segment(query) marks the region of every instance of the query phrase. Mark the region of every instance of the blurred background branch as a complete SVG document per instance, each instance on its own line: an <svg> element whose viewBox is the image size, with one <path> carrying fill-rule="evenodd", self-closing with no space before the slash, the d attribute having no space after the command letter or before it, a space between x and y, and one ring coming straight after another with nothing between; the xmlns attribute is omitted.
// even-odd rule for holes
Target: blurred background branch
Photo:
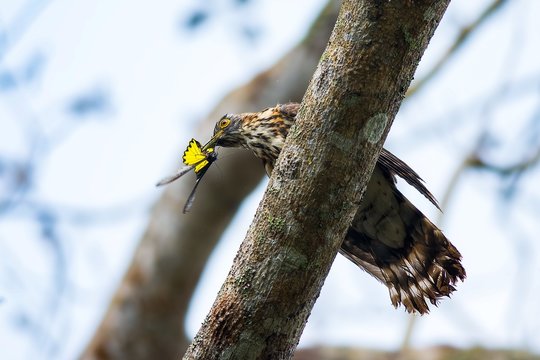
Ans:
<svg viewBox="0 0 540 360"><path fill-rule="evenodd" d="M184 202L191 190L191 184L182 183L169 186L154 207L149 225L134 256L133 261L93 339L82 358L135 359L146 359L150 356L160 358L172 358L184 353L189 341L183 330L187 309L200 276L210 254L243 200L262 179L263 169L250 153L227 157L226 168L219 177L211 173L205 179L207 187L198 194L197 205L187 217L181 215ZM337 15L338 7L337 2L330 2L315 22L305 38L271 68L256 76L253 80L229 93L204 120L198 132L200 139L209 135L215 123L224 113L257 110L278 102L300 101L327 41ZM200 223L201 219L212 219L212 227ZM226 156L227 150L220 150L220 157Z"/></svg>
<svg viewBox="0 0 540 360"><path fill-rule="evenodd" d="M424 88L426 83L430 82L452 58L455 54L461 50L463 46L481 27L491 16L501 9L509 1L505 0L496 0L491 2L479 16L473 21L467 25L461 28L453 43L446 50L435 65L424 75L413 82L407 92L407 98L410 98L423 88Z"/></svg>

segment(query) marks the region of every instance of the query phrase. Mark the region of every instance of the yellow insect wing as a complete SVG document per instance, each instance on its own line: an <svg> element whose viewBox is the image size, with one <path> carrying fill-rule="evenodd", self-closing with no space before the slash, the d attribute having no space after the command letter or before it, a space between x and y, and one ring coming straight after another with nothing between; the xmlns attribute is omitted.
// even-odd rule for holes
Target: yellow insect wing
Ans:
<svg viewBox="0 0 540 360"><path fill-rule="evenodd" d="M192 139L183 155L183 160L186 165L191 166L197 165L200 161L206 160L206 156L203 152L199 142L193 139Z"/></svg>
<svg viewBox="0 0 540 360"><path fill-rule="evenodd" d="M194 139L192 139L183 155L183 160L186 165L190 166L194 166L195 173L199 173L203 169L209 164L207 157L209 153L213 152L213 148L209 148L206 152L203 152L202 148L200 143Z"/></svg>
<svg viewBox="0 0 540 360"><path fill-rule="evenodd" d="M206 160L203 161L196 165L194 169L195 173L199 173L199 171L201 171L209 162Z"/></svg>
<svg viewBox="0 0 540 360"><path fill-rule="evenodd" d="M204 160L195 166L194 170L197 175L201 170L202 170L211 164L209 160L210 154L214 152L214 149L212 148L208 148L204 154L205 158L205 160Z"/></svg>

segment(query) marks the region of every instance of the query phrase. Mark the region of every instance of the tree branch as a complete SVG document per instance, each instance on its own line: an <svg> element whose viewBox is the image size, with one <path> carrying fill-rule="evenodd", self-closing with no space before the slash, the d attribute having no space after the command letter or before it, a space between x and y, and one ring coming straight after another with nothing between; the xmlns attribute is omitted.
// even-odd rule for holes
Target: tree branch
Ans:
<svg viewBox="0 0 540 360"><path fill-rule="evenodd" d="M428 0L384 2L345 0L329 43L307 91L294 128L290 132L285 146L278 160L267 190L248 233L238 253L231 270L210 312L184 358L189 359L279 359L291 357L317 297L370 177L385 138L420 59L449 2Z"/></svg>
<svg viewBox="0 0 540 360"><path fill-rule="evenodd" d="M527 158L508 165L501 165L490 162L482 157L478 151L473 152L467 159L467 166L472 168L490 171L494 173L498 174L502 176L507 176L512 174L519 173L523 172L537 165L540 161L540 147L535 149L534 153Z"/></svg>
<svg viewBox="0 0 540 360"><path fill-rule="evenodd" d="M221 171L209 171L197 196L197 201L190 214L182 216L182 208L193 185L188 181L180 181L167 187L162 196L153 208L149 223L126 274L120 283L108 310L80 359L172 359L185 352L189 344L183 330L185 315L191 298L207 259L244 198L255 188L263 176L264 171L258 159L247 153L236 152L234 156L225 157L226 149L220 149L220 157L227 160ZM196 138L207 138L217 120L225 113L258 110L275 103L300 100L327 42L339 8L337 2L331 1L315 22L304 40L271 68L256 76L253 80L229 93L208 115L201 125ZM200 219L212 219L212 226L201 223Z"/></svg>
<svg viewBox="0 0 540 360"><path fill-rule="evenodd" d="M407 92L407 98L409 98L416 94L421 89L434 77L463 46L472 35L498 10L506 3L509 2L506 0L494 0L490 5L486 7L482 13L471 23L463 27L454 41L454 43L450 46L439 60L430 70L426 75L414 82Z"/></svg>

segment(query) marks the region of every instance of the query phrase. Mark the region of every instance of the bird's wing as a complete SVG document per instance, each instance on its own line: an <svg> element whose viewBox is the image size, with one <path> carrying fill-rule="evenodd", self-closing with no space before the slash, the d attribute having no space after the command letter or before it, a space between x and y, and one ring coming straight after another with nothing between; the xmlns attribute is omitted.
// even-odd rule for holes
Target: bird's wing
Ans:
<svg viewBox="0 0 540 360"><path fill-rule="evenodd" d="M382 169L392 176L398 176L403 179L417 190L423 195L435 206L440 210L440 208L436 199L426 187L423 182L420 176L404 162L387 150L383 148L378 159L378 163ZM295 118L300 107L300 103L288 103L279 105L280 111L285 115L292 118Z"/></svg>
<svg viewBox="0 0 540 360"><path fill-rule="evenodd" d="M383 148L378 159L378 163L384 171L388 172L392 176L396 175L405 180L408 184L412 186L428 199L432 204L440 210L439 204L435 198L426 187L421 177L411 168L407 164L387 150Z"/></svg>

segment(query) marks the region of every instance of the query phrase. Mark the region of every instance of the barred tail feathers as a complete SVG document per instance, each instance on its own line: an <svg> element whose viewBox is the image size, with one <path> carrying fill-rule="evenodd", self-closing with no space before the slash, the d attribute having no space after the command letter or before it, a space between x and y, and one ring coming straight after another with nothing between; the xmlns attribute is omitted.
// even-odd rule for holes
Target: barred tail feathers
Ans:
<svg viewBox="0 0 540 360"><path fill-rule="evenodd" d="M396 188L391 178L379 166L375 171L356 216L339 251L350 260L382 282L388 287L392 304L396 307L402 303L408 312L418 312L422 314L429 312L428 301L436 306L441 297L450 295L455 289L456 281L465 279L465 271L461 263L461 255L440 230L405 198Z"/></svg>

